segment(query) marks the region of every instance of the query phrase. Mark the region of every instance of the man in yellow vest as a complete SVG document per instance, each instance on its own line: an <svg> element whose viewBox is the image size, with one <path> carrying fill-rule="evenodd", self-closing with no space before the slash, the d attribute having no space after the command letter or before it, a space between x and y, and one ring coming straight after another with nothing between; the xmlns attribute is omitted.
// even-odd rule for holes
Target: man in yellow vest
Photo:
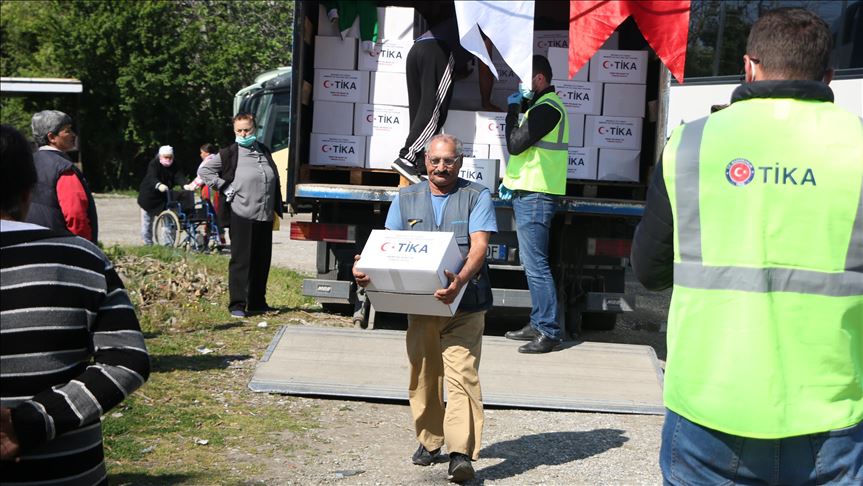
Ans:
<svg viewBox="0 0 863 486"><path fill-rule="evenodd" d="M832 103L831 34L826 22L804 9L778 9L765 13L751 28L744 57L745 83L735 90L728 108L674 129L650 185L645 215L635 234L631 260L637 277L650 290L674 286L668 322L668 349L664 396L667 411L659 460L667 484L863 484L863 199L863 122Z"/></svg>
<svg viewBox="0 0 863 486"><path fill-rule="evenodd" d="M499 190L499 198L511 200L516 223L520 259L525 271L532 302L530 322L520 330L506 333L508 339L531 341L517 349L523 353L548 353L560 345L562 335L558 322L556 288L549 264L548 248L551 223L557 208L559 195L565 195L568 158L569 124L567 112L551 83L552 73L550 64L545 56L535 55L533 59L532 77L530 91L525 88L509 97L505 131L508 150L510 154L505 175ZM524 100L527 100L528 108L520 125L517 120Z"/></svg>

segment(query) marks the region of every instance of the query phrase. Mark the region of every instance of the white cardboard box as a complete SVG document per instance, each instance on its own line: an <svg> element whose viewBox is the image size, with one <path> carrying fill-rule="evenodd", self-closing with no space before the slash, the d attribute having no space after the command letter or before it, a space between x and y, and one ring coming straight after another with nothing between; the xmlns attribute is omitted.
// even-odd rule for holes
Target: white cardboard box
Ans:
<svg viewBox="0 0 863 486"><path fill-rule="evenodd" d="M593 147L570 147L568 154L568 158L567 179L580 179L595 180L597 177L597 148Z"/></svg>
<svg viewBox="0 0 863 486"><path fill-rule="evenodd" d="M365 159L364 155L366 142L365 137L342 135L336 135L312 133L309 151L310 165L318 165L352 167L363 167Z"/></svg>
<svg viewBox="0 0 863 486"><path fill-rule="evenodd" d="M510 156L506 144L505 140L501 139L499 141L489 144L489 153L488 158L498 160L499 162L499 177L503 178L505 174L508 160Z"/></svg>
<svg viewBox="0 0 863 486"><path fill-rule="evenodd" d="M643 119L632 117L619 117L597 116L587 115L585 125L585 146L592 146L600 148L605 148L631 150L641 150Z"/></svg>
<svg viewBox="0 0 863 486"><path fill-rule="evenodd" d="M476 129L473 141L477 143L500 143L505 137L505 122L507 113L503 112L491 112L479 111L474 113L476 114Z"/></svg>
<svg viewBox="0 0 863 486"><path fill-rule="evenodd" d="M568 48L549 47L547 57L552 69L552 75L554 79L568 80ZM588 81L589 61L579 70L571 80L574 81Z"/></svg>
<svg viewBox="0 0 863 486"><path fill-rule="evenodd" d="M472 158L464 157L462 167L459 173L459 177L479 184L488 188L492 195L497 192L499 176L499 165L497 160L482 158Z"/></svg>
<svg viewBox="0 0 863 486"><path fill-rule="evenodd" d="M406 67L406 59L412 43L408 41L398 40L390 40L386 39L376 43L373 52L368 52L362 48L362 44L357 46L357 69L364 71L375 71L405 73Z"/></svg>
<svg viewBox="0 0 863 486"><path fill-rule="evenodd" d="M360 135L367 136L388 134L401 136L403 140L407 136L410 127L409 116L409 109L406 107L375 104L357 104L354 113L353 121L354 131L353 135ZM397 154L392 156L394 159Z"/></svg>
<svg viewBox="0 0 863 486"><path fill-rule="evenodd" d="M343 40L339 37L316 36L315 39L314 69L328 69L353 70L356 68L357 38L346 38Z"/></svg>
<svg viewBox="0 0 863 486"><path fill-rule="evenodd" d="M580 147L584 146L584 134L585 116L587 115L576 113L568 113L569 131L569 147Z"/></svg>
<svg viewBox="0 0 863 486"><path fill-rule="evenodd" d="M346 70L333 70L315 69L314 74L313 99L317 101L334 101L354 103L364 103L368 102L369 87L368 89L369 72Z"/></svg>
<svg viewBox="0 0 863 486"><path fill-rule="evenodd" d="M377 12L378 20L378 39L382 39L403 40L412 41L414 37L413 27L414 25L414 9L402 7L378 7Z"/></svg>
<svg viewBox="0 0 863 486"><path fill-rule="evenodd" d="M339 135L354 135L354 104L344 102L314 101L312 132Z"/></svg>
<svg viewBox="0 0 863 486"><path fill-rule="evenodd" d="M341 35L338 28L338 21L330 22L323 4L319 4L318 26L318 30L317 34L320 36L335 36L337 37ZM359 38L360 34L359 27L359 17L356 17L352 25L347 31L346 37Z"/></svg>
<svg viewBox="0 0 863 486"><path fill-rule="evenodd" d="M638 117L643 118L645 114L646 98L646 85L642 84L627 84L605 83L603 91L603 95L602 114L606 116L617 116Z"/></svg>
<svg viewBox="0 0 863 486"><path fill-rule="evenodd" d="M533 53L545 56L547 56L549 48L553 47L568 49L569 31L567 30L535 30L533 34Z"/></svg>
<svg viewBox="0 0 863 486"><path fill-rule="evenodd" d="M489 144L479 144L467 142L463 142L463 156L466 158L476 158L483 159L488 158L489 152Z"/></svg>
<svg viewBox="0 0 863 486"><path fill-rule="evenodd" d="M598 173L597 178L600 180L639 182L639 174L640 150L622 150L602 148L599 150Z"/></svg>
<svg viewBox="0 0 863 486"><path fill-rule="evenodd" d="M645 84L647 73L647 51L617 50L600 50L591 58L589 78L592 82L637 84Z"/></svg>
<svg viewBox="0 0 863 486"><path fill-rule="evenodd" d="M557 93L567 110L572 113L577 113L597 115L601 114L603 85L600 83L594 82L572 81L557 79L552 81Z"/></svg>
<svg viewBox="0 0 863 486"><path fill-rule="evenodd" d="M377 134L367 137L362 137L367 139L366 154L366 162L365 167L371 169L391 169L392 162L398 157L400 149L404 146L406 135L390 134L385 133L381 134Z"/></svg>
<svg viewBox="0 0 863 486"><path fill-rule="evenodd" d="M452 232L399 231L372 230L356 266L357 270L369 276L370 282L365 291L376 311L421 315L453 316L464 293L464 288L451 305L444 304L434 297L434 292L449 285L444 269L457 274L464 262Z"/></svg>
<svg viewBox="0 0 863 486"><path fill-rule="evenodd" d="M443 133L449 134L454 136L466 143L480 143L476 138L477 125L476 122L476 112L472 111L456 110L448 110L447 117L442 128Z"/></svg>
<svg viewBox="0 0 863 486"><path fill-rule="evenodd" d="M398 106L409 106L408 100L406 76L404 73L384 72L370 72L370 87L368 95L368 103Z"/></svg>
<svg viewBox="0 0 863 486"><path fill-rule="evenodd" d="M513 92L518 89L518 87L520 80L517 74L502 60L498 61L493 61L499 77L494 81L493 89L505 89Z"/></svg>

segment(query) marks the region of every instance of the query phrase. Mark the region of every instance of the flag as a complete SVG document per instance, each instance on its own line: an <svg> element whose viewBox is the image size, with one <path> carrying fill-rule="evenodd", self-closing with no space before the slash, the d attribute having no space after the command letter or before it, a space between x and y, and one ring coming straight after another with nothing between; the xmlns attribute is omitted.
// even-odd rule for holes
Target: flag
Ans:
<svg viewBox="0 0 863 486"><path fill-rule="evenodd" d="M473 1L454 1L461 45L487 65L497 79L498 74L480 34L480 29L489 38L510 68L518 75L522 82L529 83L532 76L534 1L506 1L477 0Z"/></svg>
<svg viewBox="0 0 863 486"><path fill-rule="evenodd" d="M570 0L569 55L569 78L585 65L622 21L631 15L634 19L644 37L677 80L683 82L689 23L690 0Z"/></svg>

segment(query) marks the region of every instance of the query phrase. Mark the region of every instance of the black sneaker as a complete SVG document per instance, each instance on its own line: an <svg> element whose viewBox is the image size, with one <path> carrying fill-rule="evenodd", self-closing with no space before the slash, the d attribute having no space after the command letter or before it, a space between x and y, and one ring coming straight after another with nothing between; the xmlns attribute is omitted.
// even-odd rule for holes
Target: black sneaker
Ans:
<svg viewBox="0 0 863 486"><path fill-rule="evenodd" d="M428 466L435 462L440 453L440 448L436 449L432 451L427 450L421 443L418 448L412 456L412 460L413 464L423 466Z"/></svg>
<svg viewBox="0 0 863 486"><path fill-rule="evenodd" d="M449 454L450 458L448 473L448 478L451 482L460 483L471 480L475 477L475 472L467 455L453 452Z"/></svg>
<svg viewBox="0 0 863 486"><path fill-rule="evenodd" d="M390 166L402 176L413 184L419 183L421 180L419 176L419 172L415 165L404 159L398 157Z"/></svg>

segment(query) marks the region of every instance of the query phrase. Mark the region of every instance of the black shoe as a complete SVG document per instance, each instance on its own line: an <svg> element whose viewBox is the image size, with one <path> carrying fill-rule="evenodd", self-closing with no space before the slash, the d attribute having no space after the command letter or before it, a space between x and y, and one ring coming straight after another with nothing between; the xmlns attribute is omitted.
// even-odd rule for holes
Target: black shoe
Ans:
<svg viewBox="0 0 863 486"><path fill-rule="evenodd" d="M229 314L233 317L238 318L244 318L247 316L246 312L242 309L231 309Z"/></svg>
<svg viewBox="0 0 863 486"><path fill-rule="evenodd" d="M518 348L519 353L533 353L531 354L547 353L552 351L561 344L561 340L550 338L544 335L540 335L530 342Z"/></svg>
<svg viewBox="0 0 863 486"><path fill-rule="evenodd" d="M427 450L421 443L418 448L412 456L412 460L413 464L423 466L428 466L435 462L440 453L440 448L436 449L432 451Z"/></svg>
<svg viewBox="0 0 863 486"><path fill-rule="evenodd" d="M390 166L402 176L413 184L419 183L421 180L419 176L419 172L415 165L404 159L398 157Z"/></svg>
<svg viewBox="0 0 863 486"><path fill-rule="evenodd" d="M541 334L529 324L520 329L516 331L510 331L505 333L505 337L508 339L517 340L527 341L531 341L537 338Z"/></svg>
<svg viewBox="0 0 863 486"><path fill-rule="evenodd" d="M278 312L278 309L265 305L264 307L258 308L251 308L247 309L247 315L257 315L270 313L274 313Z"/></svg>
<svg viewBox="0 0 863 486"><path fill-rule="evenodd" d="M471 480L475 477L475 472L467 455L453 452L449 454L450 458L448 473L448 478L451 482L460 483Z"/></svg>

